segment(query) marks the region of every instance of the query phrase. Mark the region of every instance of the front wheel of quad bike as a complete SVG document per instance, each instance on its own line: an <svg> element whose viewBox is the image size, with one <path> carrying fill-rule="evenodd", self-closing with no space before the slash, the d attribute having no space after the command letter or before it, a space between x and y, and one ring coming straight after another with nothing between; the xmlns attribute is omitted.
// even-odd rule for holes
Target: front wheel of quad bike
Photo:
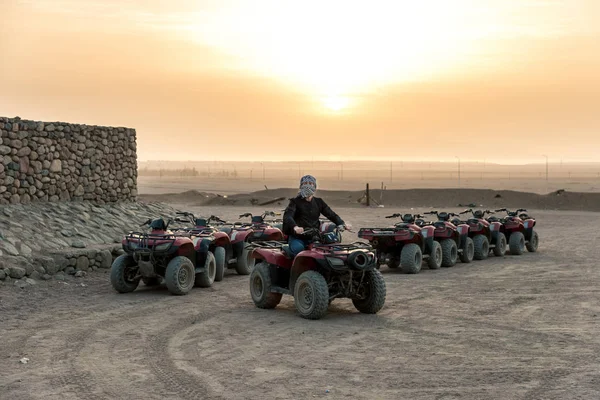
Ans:
<svg viewBox="0 0 600 400"><path fill-rule="evenodd" d="M223 280L225 271L226 252L224 247L219 246L215 248L214 254L216 266L216 272L214 280L218 282Z"/></svg>
<svg viewBox="0 0 600 400"><path fill-rule="evenodd" d="M537 232L536 231L532 231L532 235L529 241L526 245L527 250L530 252L536 252L538 248L539 242L539 237Z"/></svg>
<svg viewBox="0 0 600 400"><path fill-rule="evenodd" d="M214 257L213 253L209 251L207 254L207 258L204 271L195 275L194 286L204 288L211 287L215 279L217 270L215 257Z"/></svg>
<svg viewBox="0 0 600 400"><path fill-rule="evenodd" d="M140 280L137 276L138 268L132 256L124 253L115 259L111 267L111 273L110 278L113 288L120 293L126 293L134 291L138 287Z"/></svg>
<svg viewBox="0 0 600 400"><path fill-rule="evenodd" d="M422 259L422 253L421 248L416 244L412 243L404 246L401 251L400 261L400 265L401 269L404 273L413 274L419 273L421 269Z"/></svg>
<svg viewBox="0 0 600 400"><path fill-rule="evenodd" d="M385 281L381 273L375 270L364 271L364 278L363 282L365 297L362 299L353 299L352 301L356 309L362 313L375 314L383 308L386 296L386 286Z"/></svg>
<svg viewBox="0 0 600 400"><path fill-rule="evenodd" d="M165 274L165 282L169 292L175 295L187 295L194 285L195 273L195 269L191 260L186 257L180 256L175 257L168 263Z"/></svg>
<svg viewBox="0 0 600 400"><path fill-rule="evenodd" d="M487 237L483 235L477 235L473 238L474 246L474 260L483 260L487 258L489 253L489 241Z"/></svg>
<svg viewBox="0 0 600 400"><path fill-rule="evenodd" d="M456 263L458 259L458 249L457 245L455 241L451 239L446 239L441 242L441 245L443 254L442 263L442 267L453 267Z"/></svg>
<svg viewBox="0 0 600 400"><path fill-rule="evenodd" d="M148 287L156 286L160 285L161 281L160 277L142 277L141 279L145 286L150 286Z"/></svg>
<svg viewBox="0 0 600 400"><path fill-rule="evenodd" d="M524 236L522 232L514 232L510 235L509 242L509 248L511 255L522 255L525 249L525 240Z"/></svg>
<svg viewBox="0 0 600 400"><path fill-rule="evenodd" d="M237 273L241 275L249 275L253 269L255 264L255 260L252 256L252 251L245 246L242 252L237 258L235 268Z"/></svg>
<svg viewBox="0 0 600 400"><path fill-rule="evenodd" d="M474 257L474 243L472 238L468 237L467 236L465 245L460 255L460 259L462 263L471 263Z"/></svg>
<svg viewBox="0 0 600 400"><path fill-rule="evenodd" d="M301 317L314 320L322 318L326 314L329 303L329 291L327 283L323 275L313 270L309 270L301 274L297 280L294 289L294 298L296 308Z"/></svg>
<svg viewBox="0 0 600 400"><path fill-rule="evenodd" d="M282 293L275 293L271 292L272 283L270 273L270 266L265 262L260 262L255 267L251 273L249 279L250 293L253 301L258 308L267 309L274 309L280 302L282 297Z"/></svg>
<svg viewBox="0 0 600 400"><path fill-rule="evenodd" d="M507 241L506 242L506 237L503 232L498 232L496 240L496 244L493 250L493 252L494 256L501 257L505 256Z"/></svg>
<svg viewBox="0 0 600 400"><path fill-rule="evenodd" d="M443 257L443 253L442 248L439 242L433 241L431 252L429 255L427 262L429 269L439 269L442 265Z"/></svg>

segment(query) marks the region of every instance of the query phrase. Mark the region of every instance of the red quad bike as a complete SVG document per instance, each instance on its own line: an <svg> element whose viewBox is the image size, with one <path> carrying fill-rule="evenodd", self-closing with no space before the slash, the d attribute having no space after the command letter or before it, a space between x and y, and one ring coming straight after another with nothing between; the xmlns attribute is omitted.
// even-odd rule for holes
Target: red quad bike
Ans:
<svg viewBox="0 0 600 400"><path fill-rule="evenodd" d="M450 222L450 217L458 215L451 212L439 212L435 211L425 212L426 215L436 215L439 220L429 223L435 227L434 236L434 240L440 243L443 255L442 267L451 267L455 265L458 258L464 263L471 263L474 257L474 245L473 241L469 236L469 225L462 223L456 223Z"/></svg>
<svg viewBox="0 0 600 400"><path fill-rule="evenodd" d="M186 212L177 212L176 214L182 216L175 218L175 222L187 223L191 223L193 227L179 228L173 230L175 234L182 235L193 236L192 240L195 246L199 241L200 247L200 251L208 251L212 252L215 258L216 266L216 270L215 281L222 281L224 276L228 258L226 256L232 252L230 239L227 233L218 231L217 229L209 226L201 226L204 225L209 225L211 220L218 217L211 216L206 222L201 219L196 219L192 213ZM199 223L202 225L197 225Z"/></svg>
<svg viewBox="0 0 600 400"><path fill-rule="evenodd" d="M505 208L502 208L494 211L499 212L503 211L507 213L507 216L499 220L502 224L505 230L511 255L522 255L526 247L529 252L536 252L539 244L539 237L537 232L533 229L536 223L536 220L525 213L527 209L518 209L515 211L511 211Z"/></svg>
<svg viewBox="0 0 600 400"><path fill-rule="evenodd" d="M479 210L467 209L459 213L462 214L472 213L472 217L466 221L469 227L469 235L472 239L474 243L474 259L479 260L486 260L491 250L495 256L504 256L506 249L506 240L504 227L500 222L494 221L489 221L485 219L485 214L494 214L489 210Z"/></svg>
<svg viewBox="0 0 600 400"><path fill-rule="evenodd" d="M258 240L265 241L284 241L284 236L280 228L271 224L271 223L264 218L268 216L275 217L279 215L272 211L265 211L261 216L254 216L250 213L246 213L239 216L239 218L251 217L251 224L246 226L252 227L253 233L248 241L254 241ZM247 225L245 223L241 226Z"/></svg>
<svg viewBox="0 0 600 400"><path fill-rule="evenodd" d="M113 288L121 293L125 293L135 291L141 279L149 287L160 283L160 277L164 278L168 290L174 295L186 295L194 286L205 287L212 286L216 272L216 266L215 259L212 253L206 249L201 249L199 243L195 243L192 236L178 236L167 230L171 220L166 223L163 219L148 220L140 226L150 225L150 233L136 232L131 232L124 237L122 244L125 253L115 259L112 265L110 278Z"/></svg>
<svg viewBox="0 0 600 400"><path fill-rule="evenodd" d="M415 222L415 218L422 218L422 215L403 214L393 214L385 218L402 218L402 222L396 223L393 227L381 228L361 228L358 233L358 237L367 240L376 249L377 259L377 269L382 264L386 264L390 268L395 268L399 266L404 273L415 274L420 271L424 253L427 257L429 269L439 269L442 263L442 251L439 243L434 240L434 226L418 226Z"/></svg>
<svg viewBox="0 0 600 400"><path fill-rule="evenodd" d="M323 233L320 229L307 229L302 237L314 240L306 249L294 257L290 254L288 245L281 242L273 241L256 242L249 245L254 248L253 255L258 261L250 276L250 294L256 306L265 309L275 308L279 304L283 294L292 295L298 312L301 317L308 319L320 319L326 314L329 305L335 298L350 298L357 310L363 313L375 314L384 306L386 294L386 284L381 274L376 268L376 258L369 245L361 242L350 244L337 244L337 228L332 232Z"/></svg>
<svg viewBox="0 0 600 400"><path fill-rule="evenodd" d="M254 259L250 257L250 251L245 249L245 246L248 242L253 231L251 227L233 226L224 226L227 222L214 215L207 218L195 217L192 213L186 212L177 213L186 217L193 221L194 229L205 232L212 231L215 238L220 238L218 247L224 247L225 253L223 264L224 266L223 271L227 268L235 268L236 272L241 275L248 275L251 271L254 265ZM228 243L223 239L226 235L228 238Z"/></svg>

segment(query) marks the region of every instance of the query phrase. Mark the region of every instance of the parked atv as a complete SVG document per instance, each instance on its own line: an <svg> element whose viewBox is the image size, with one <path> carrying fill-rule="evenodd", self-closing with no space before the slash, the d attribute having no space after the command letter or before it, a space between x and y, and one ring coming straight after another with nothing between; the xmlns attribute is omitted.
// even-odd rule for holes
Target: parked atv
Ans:
<svg viewBox="0 0 600 400"><path fill-rule="evenodd" d="M504 256L506 249L506 238L504 233L505 229L501 223L496 221L489 221L485 219L485 214L494 214L489 210L479 210L468 209L459 213L464 214L471 213L473 216L466 221L469 227L469 235L472 239L474 243L474 259L479 260L486 260L491 250L495 256Z"/></svg>
<svg viewBox="0 0 600 400"><path fill-rule="evenodd" d="M160 277L164 278L167 288L172 294L185 295L195 286L204 287L211 287L214 281L216 272L216 265L213 253L196 242L193 236L182 236L173 234L168 228L171 220L166 222L162 219L147 220L142 226L150 225L150 233L136 232L131 232L124 237L122 244L125 253L115 259L112 265L110 278L113 288L121 293L134 292L142 279L147 286L160 284Z"/></svg>
<svg viewBox="0 0 600 400"><path fill-rule="evenodd" d="M536 224L536 220L525 213L527 209L518 209L515 211L511 211L505 208L502 208L495 211L498 212L506 212L507 216L498 221L502 224L505 230L511 255L522 255L526 247L529 252L536 252L539 244L539 237L537 232L533 229Z"/></svg>
<svg viewBox="0 0 600 400"><path fill-rule="evenodd" d="M209 225L212 220L220 220L214 216L209 217L206 221L202 218L198 219L192 214L188 212L177 212L176 215L181 216L174 219L177 222L193 225L190 227L181 227L173 230L173 234L182 235L193 236L194 245L200 240L200 247L201 251L211 251L215 257L216 269L215 281L223 281L228 259L228 253L232 254L232 248L229 236L225 232L221 232Z"/></svg>
<svg viewBox="0 0 600 400"><path fill-rule="evenodd" d="M283 294L292 295L298 312L301 317L308 319L321 319L326 313L329 305L335 298L350 298L357 310L363 313L375 314L384 306L386 294L386 284L381 274L376 268L376 257L369 245L361 242L349 244L330 243L331 235L324 234L316 229L307 229L303 236L313 238L314 242L308 245L307 249L292 258L288 245L278 241L252 242L249 247L254 248L253 255L258 261L250 276L250 292L252 299L257 307L266 309L275 308L281 300Z"/></svg>
<svg viewBox="0 0 600 400"><path fill-rule="evenodd" d="M422 259L425 254L430 269L439 269L442 263L443 254L439 243L434 240L434 226L425 226L421 227L415 224L415 218L422 218L422 215L403 214L393 214L385 218L393 218L402 217L402 222L396 223L393 227L381 228L361 228L358 233L358 237L369 241L372 247L376 249L377 261L377 269L382 264L386 264L390 268L400 267L403 272L411 274L418 273L421 269Z"/></svg>
<svg viewBox="0 0 600 400"><path fill-rule="evenodd" d="M213 236L220 239L219 246L225 248L225 256L219 255L219 261L222 257L224 266L223 271L227 268L235 268L236 272L241 275L248 275L251 271L255 262L250 256L250 252L243 247L248 243L253 231L250 226L238 226L230 224L218 217L213 215L207 218L199 217L199 218L188 212L178 212L178 214L188 218L193 224L193 228L199 232L213 232ZM225 240L220 240L226 235L229 239L227 244Z"/></svg>
<svg viewBox="0 0 600 400"><path fill-rule="evenodd" d="M250 217L252 222L248 225L253 229L253 233L249 239L249 241L263 240L280 241L284 240L284 236L281 229L277 226L272 225L270 222L264 219L269 216L276 217L278 214L272 211L265 211L261 216L254 216L250 213L241 214L238 218L245 218Z"/></svg>
<svg viewBox="0 0 600 400"><path fill-rule="evenodd" d="M456 217L457 213L439 212L434 210L423 214L430 215L436 215L438 220L430 223L435 227L434 240L439 241L443 252L443 258L442 267L451 267L455 265L459 257L462 263L471 263L474 257L474 245L473 241L469 236L469 225L462 223L455 224L450 221L450 217Z"/></svg>

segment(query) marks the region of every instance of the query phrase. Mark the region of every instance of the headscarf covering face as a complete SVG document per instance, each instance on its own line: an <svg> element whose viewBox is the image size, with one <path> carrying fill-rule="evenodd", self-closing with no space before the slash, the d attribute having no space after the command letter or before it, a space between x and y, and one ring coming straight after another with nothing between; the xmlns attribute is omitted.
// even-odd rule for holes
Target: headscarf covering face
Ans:
<svg viewBox="0 0 600 400"><path fill-rule="evenodd" d="M307 198L314 195L316 191L317 187L316 178L310 175L306 175L301 178L300 183L299 195L303 198Z"/></svg>

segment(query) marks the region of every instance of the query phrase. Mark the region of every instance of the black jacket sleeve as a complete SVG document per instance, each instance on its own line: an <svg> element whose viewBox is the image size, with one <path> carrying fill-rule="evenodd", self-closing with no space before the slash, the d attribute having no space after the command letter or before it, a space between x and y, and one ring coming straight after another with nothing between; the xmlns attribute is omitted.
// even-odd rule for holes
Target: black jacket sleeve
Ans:
<svg viewBox="0 0 600 400"><path fill-rule="evenodd" d="M334 212L331 209L322 199L319 199L320 203L319 205L321 214L337 225L344 225L344 221Z"/></svg>
<svg viewBox="0 0 600 400"><path fill-rule="evenodd" d="M293 232L293 228L298 225L294 219L294 215L296 210L296 204L294 199L290 199L289 203L285 210L283 217L283 233L290 236Z"/></svg>

